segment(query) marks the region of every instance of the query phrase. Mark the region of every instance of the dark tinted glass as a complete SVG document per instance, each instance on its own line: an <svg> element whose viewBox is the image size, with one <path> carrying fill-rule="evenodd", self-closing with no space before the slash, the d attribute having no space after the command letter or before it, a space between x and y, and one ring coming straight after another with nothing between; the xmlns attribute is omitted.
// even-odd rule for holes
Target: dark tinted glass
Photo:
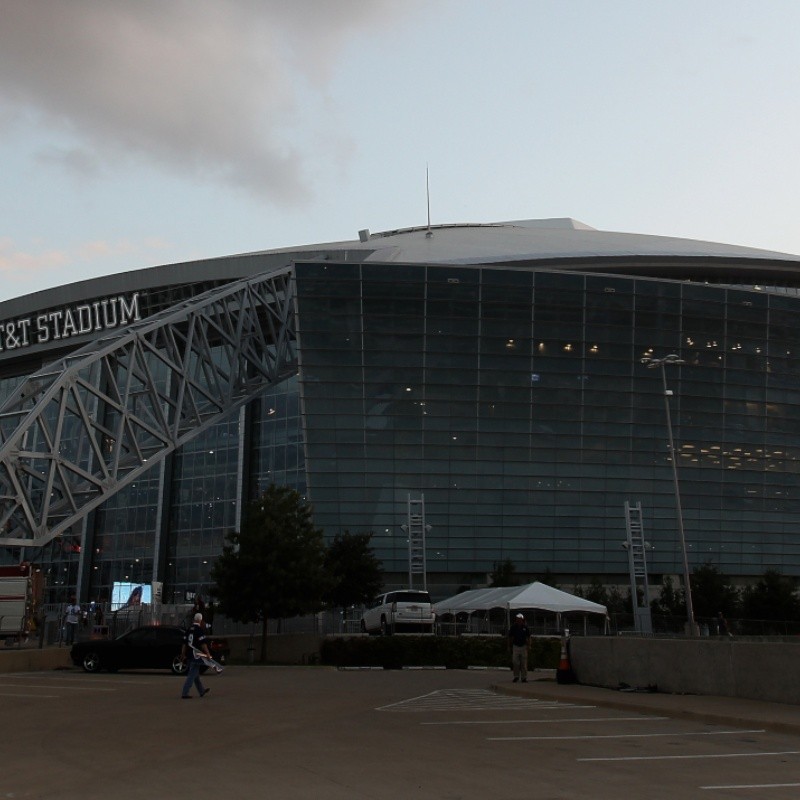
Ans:
<svg viewBox="0 0 800 800"><path fill-rule="evenodd" d="M415 602L430 603L430 597L427 592L415 591L400 591L392 594L393 595L389 598L391 602Z"/></svg>

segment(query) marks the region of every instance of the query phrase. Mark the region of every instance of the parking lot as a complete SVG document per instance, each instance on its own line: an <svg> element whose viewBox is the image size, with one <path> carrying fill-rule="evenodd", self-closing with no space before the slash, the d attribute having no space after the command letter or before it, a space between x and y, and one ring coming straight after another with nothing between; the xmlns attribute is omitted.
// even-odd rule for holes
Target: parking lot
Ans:
<svg viewBox="0 0 800 800"><path fill-rule="evenodd" d="M0 798L152 798L176 795L198 799L258 796L339 800L427 798L442 800L581 798L796 798L800 789L800 735L773 731L766 725L742 722L732 725L670 716L670 696L661 697L662 712L613 708L575 698L583 687L548 686L547 696L536 696L536 683L527 697L492 690L493 684L508 682L508 674L488 671L403 670L399 671L304 668L229 667L221 676L207 676L208 697L180 702L181 679L163 672L88 675L71 670L0 675L0 706L3 710L3 773L0 777Z"/></svg>

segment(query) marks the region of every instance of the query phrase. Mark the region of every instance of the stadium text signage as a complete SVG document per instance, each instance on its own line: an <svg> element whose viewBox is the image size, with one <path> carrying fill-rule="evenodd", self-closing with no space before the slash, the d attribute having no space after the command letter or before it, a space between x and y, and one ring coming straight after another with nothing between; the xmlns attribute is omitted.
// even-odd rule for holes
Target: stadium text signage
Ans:
<svg viewBox="0 0 800 800"><path fill-rule="evenodd" d="M114 296L90 302L47 311L34 316L22 317L0 323L0 353L35 345L49 343L74 337L126 326L140 320L139 292L126 295Z"/></svg>

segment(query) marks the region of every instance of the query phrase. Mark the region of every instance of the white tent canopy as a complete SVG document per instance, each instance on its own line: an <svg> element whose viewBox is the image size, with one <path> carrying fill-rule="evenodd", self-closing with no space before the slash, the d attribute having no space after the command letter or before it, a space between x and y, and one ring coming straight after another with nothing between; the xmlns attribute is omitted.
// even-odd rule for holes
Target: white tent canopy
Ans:
<svg viewBox="0 0 800 800"><path fill-rule="evenodd" d="M560 614L570 612L580 612L607 615L607 610L605 606L568 593L537 581L525 586L486 588L466 591L435 604L434 609L438 617L445 614L472 613L478 611L487 611L495 608L512 609L540 609Z"/></svg>

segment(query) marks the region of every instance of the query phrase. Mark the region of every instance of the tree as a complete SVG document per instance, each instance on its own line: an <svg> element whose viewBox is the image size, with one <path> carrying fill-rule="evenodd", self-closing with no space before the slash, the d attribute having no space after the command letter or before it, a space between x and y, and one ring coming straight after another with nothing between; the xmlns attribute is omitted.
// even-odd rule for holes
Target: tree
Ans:
<svg viewBox="0 0 800 800"><path fill-rule="evenodd" d="M550 567L546 567L543 573L535 579L552 588L559 588L559 586L555 573L553 573Z"/></svg>
<svg viewBox="0 0 800 800"><path fill-rule="evenodd" d="M725 616L737 616L739 607L739 594L736 588L730 584L728 577L709 561L693 570L691 582L693 605L696 616L710 618L715 617L721 610Z"/></svg>
<svg viewBox="0 0 800 800"><path fill-rule="evenodd" d="M632 614L631 594L629 589L627 595L623 594L617 586L612 586L608 591L607 602L605 603L608 615L617 614Z"/></svg>
<svg viewBox="0 0 800 800"><path fill-rule="evenodd" d="M594 577L587 587L577 586L574 591L575 595L596 603L606 606L608 606L608 597L609 593L607 588L600 578Z"/></svg>
<svg viewBox="0 0 800 800"><path fill-rule="evenodd" d="M383 585L382 562L375 557L370 545L373 533L352 534L347 531L336 535L326 551L324 562L330 582L324 597L330 605L343 608L353 605L370 602L378 595Z"/></svg>
<svg viewBox="0 0 800 800"><path fill-rule="evenodd" d="M795 579L783 575L779 570L770 569L766 571L756 585L745 587L742 597L742 616L748 619L761 620L795 620L800 612L800 604L794 593L795 589Z"/></svg>
<svg viewBox="0 0 800 800"><path fill-rule="evenodd" d="M659 596L651 602L651 609L653 613L667 616L680 617L686 617L686 613L685 594L682 587L675 589L671 576L663 576Z"/></svg>
<svg viewBox="0 0 800 800"><path fill-rule="evenodd" d="M608 588L599 577L594 577L587 587L576 587L575 594L580 597L597 603L606 607L609 616L617 614L632 614L630 596L630 591L626 597L616 586Z"/></svg>
<svg viewBox="0 0 800 800"><path fill-rule="evenodd" d="M516 573L516 568L511 559L508 558L503 561L494 563L492 572L490 574L490 587L508 587L520 585L520 580Z"/></svg>
<svg viewBox="0 0 800 800"><path fill-rule="evenodd" d="M324 562L325 548L321 529L315 528L312 521L312 511L295 490L271 485L260 497L252 501L247 507L240 532L229 533L222 553L212 569L213 593L219 600L219 610L238 622L262 622L261 662L266 660L267 623L270 617L290 617L320 610L327 583Z"/></svg>

